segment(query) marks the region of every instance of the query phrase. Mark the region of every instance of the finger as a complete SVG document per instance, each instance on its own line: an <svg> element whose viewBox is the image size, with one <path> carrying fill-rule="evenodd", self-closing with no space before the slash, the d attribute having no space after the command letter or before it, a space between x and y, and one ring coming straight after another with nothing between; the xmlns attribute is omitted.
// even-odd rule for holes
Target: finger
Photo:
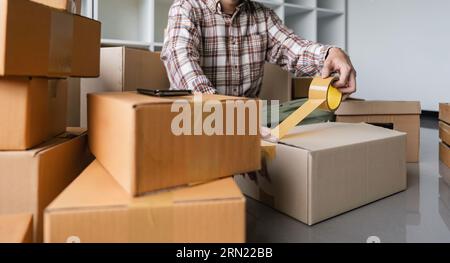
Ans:
<svg viewBox="0 0 450 263"><path fill-rule="evenodd" d="M344 66L342 66L339 70L340 76L339 80L334 83L334 85L338 88L343 88L347 86L351 71L351 68L346 65Z"/></svg>
<svg viewBox="0 0 450 263"><path fill-rule="evenodd" d="M350 79L348 81L348 85L349 93L355 93L356 91L356 72L353 70L350 74Z"/></svg>
<svg viewBox="0 0 450 263"><path fill-rule="evenodd" d="M331 64L329 63L325 63L325 64L322 71L322 78L328 78L330 75L332 71L331 66Z"/></svg>

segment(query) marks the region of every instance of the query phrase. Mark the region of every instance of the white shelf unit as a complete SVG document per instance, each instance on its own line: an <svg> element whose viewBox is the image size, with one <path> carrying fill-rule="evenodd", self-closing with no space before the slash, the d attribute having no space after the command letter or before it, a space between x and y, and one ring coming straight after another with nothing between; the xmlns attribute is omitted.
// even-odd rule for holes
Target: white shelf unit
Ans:
<svg viewBox="0 0 450 263"><path fill-rule="evenodd" d="M167 23L167 15L173 0L83 0L83 15L100 20L102 24L102 45L107 46L126 46L154 50L161 50L165 30ZM347 0L253 0L272 8L288 27L301 37L326 44L333 44L346 50L346 10Z"/></svg>

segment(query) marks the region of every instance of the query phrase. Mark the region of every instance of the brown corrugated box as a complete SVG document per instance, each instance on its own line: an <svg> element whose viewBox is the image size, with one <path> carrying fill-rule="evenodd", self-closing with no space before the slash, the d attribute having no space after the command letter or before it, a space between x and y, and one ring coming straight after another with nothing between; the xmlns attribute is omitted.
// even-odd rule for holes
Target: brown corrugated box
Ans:
<svg viewBox="0 0 450 263"><path fill-rule="evenodd" d="M19 78L0 78L0 150L24 150L35 146L57 135L65 132L66 128L67 96L67 80L53 80L41 78Z"/></svg>
<svg viewBox="0 0 450 263"><path fill-rule="evenodd" d="M291 94L292 78L289 72L285 71L277 65L266 63L264 71L264 76L261 91L258 97L262 100L279 100L280 103L286 102L291 100Z"/></svg>
<svg viewBox="0 0 450 263"><path fill-rule="evenodd" d="M245 199L234 182L232 178L224 179L204 184L164 191L137 198L131 198L106 170L95 160L72 184L47 207L45 214L45 242L54 243L63 243L69 240L76 240L83 243L95 243L99 242L114 243L118 242L125 243L171 242L182 243L213 242L245 242Z"/></svg>
<svg viewBox="0 0 450 263"><path fill-rule="evenodd" d="M0 76L25 76L54 77L97 77L99 73L100 39L100 22L26 0L0 0Z"/></svg>
<svg viewBox="0 0 450 263"><path fill-rule="evenodd" d="M92 159L87 146L87 137L85 133L81 131L71 129L71 132L60 136L33 149L28 151L18 151L0 152L0 214L32 213L34 216L34 235L35 241L42 242L43 211L48 204L74 179L76 178Z"/></svg>
<svg viewBox="0 0 450 263"><path fill-rule="evenodd" d="M447 123L448 124L450 124L450 103L441 103L439 109L439 119Z"/></svg>
<svg viewBox="0 0 450 263"><path fill-rule="evenodd" d="M80 0L31 0L31 1L46 5L55 8L67 11L76 14L81 14L81 7L82 1Z"/></svg>
<svg viewBox="0 0 450 263"><path fill-rule="evenodd" d="M100 77L93 79L81 79L81 97L80 101L81 119L81 127L87 127L87 94L98 92L110 92L133 91L139 88L148 89L154 89L165 90L169 89L170 85L165 68L160 59L160 53L136 49L121 47L107 47L101 49L100 70Z"/></svg>
<svg viewBox="0 0 450 263"><path fill-rule="evenodd" d="M355 123L364 122L389 128L393 128L395 130L407 133L407 161L414 163L418 162L420 158L420 121L421 107L420 102L408 101L358 101L350 100L342 103L340 107L336 112L336 121L339 122Z"/></svg>
<svg viewBox="0 0 450 263"><path fill-rule="evenodd" d="M448 145L450 145L450 125L447 124L443 122L439 122L439 137L442 141Z"/></svg>
<svg viewBox="0 0 450 263"><path fill-rule="evenodd" d="M293 99L295 99L308 98L309 90L310 85L313 79L314 78L307 77L303 77L305 78L294 78L292 81L292 95Z"/></svg>
<svg viewBox="0 0 450 263"><path fill-rule="evenodd" d="M439 147L439 152L440 160L448 167L450 167L450 146L442 142L440 142Z"/></svg>
<svg viewBox="0 0 450 263"><path fill-rule="evenodd" d="M175 100L185 99L185 105L194 108L194 96L163 98L147 96L131 92L88 94L88 110L89 142L90 148L97 159L116 180L133 196L155 190L197 182L201 182L228 176L239 173L257 170L260 168L260 138L256 131L255 135L251 135L247 127L245 135L211 135L185 135L177 136L172 131L172 121L181 113L170 111ZM229 101L254 102L254 111L258 114L258 102L249 99L216 95L203 95L201 102L196 102L201 108L206 103L219 103L223 108L223 118L225 122L227 113L224 106ZM196 122L198 118L193 117L196 110L191 110L191 122ZM245 118L248 127L250 111L246 109ZM234 117L234 131L238 127L236 123L238 118ZM212 113L203 113L203 119ZM258 126L257 119L253 126ZM235 108L233 112L236 116L237 112Z"/></svg>
<svg viewBox="0 0 450 263"><path fill-rule="evenodd" d="M277 144L274 157L264 156L262 176L258 176L256 182L244 176L236 176L235 179L245 194L309 225L314 224L406 189L407 183L405 154L406 150L406 134L399 132L366 124L325 123L302 126L294 128L287 137Z"/></svg>
<svg viewBox="0 0 450 263"><path fill-rule="evenodd" d="M33 227L32 222L32 214L16 214L14 215L0 215L0 243L33 243L32 235L32 231Z"/></svg>

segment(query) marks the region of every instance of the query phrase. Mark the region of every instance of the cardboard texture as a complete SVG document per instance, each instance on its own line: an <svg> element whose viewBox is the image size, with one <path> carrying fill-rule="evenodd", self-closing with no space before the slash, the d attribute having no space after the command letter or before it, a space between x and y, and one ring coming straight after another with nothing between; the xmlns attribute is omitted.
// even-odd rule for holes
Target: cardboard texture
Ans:
<svg viewBox="0 0 450 263"><path fill-rule="evenodd" d="M448 167L450 167L450 146L442 142L440 142L439 147L439 152L440 160Z"/></svg>
<svg viewBox="0 0 450 263"><path fill-rule="evenodd" d="M442 121L448 123L446 124L450 124L450 103L441 103L439 109L439 119Z"/></svg>
<svg viewBox="0 0 450 263"><path fill-rule="evenodd" d="M26 0L0 0L0 76L24 76L53 77L98 77L99 73L100 43L100 22L53 8Z"/></svg>
<svg viewBox="0 0 450 263"><path fill-rule="evenodd" d="M313 79L314 78L305 77L303 78L294 78L292 81L292 95L293 99L295 99L308 98L309 88Z"/></svg>
<svg viewBox="0 0 450 263"><path fill-rule="evenodd" d="M439 122L439 137L445 144L450 145L450 125L447 124L443 122Z"/></svg>
<svg viewBox="0 0 450 263"><path fill-rule="evenodd" d="M32 214L17 214L15 215L0 215L0 243L33 243L32 236Z"/></svg>
<svg viewBox="0 0 450 263"><path fill-rule="evenodd" d="M69 78L68 80L67 78L68 86L68 95L67 116L67 126L70 127L80 127L80 79L78 78Z"/></svg>
<svg viewBox="0 0 450 263"><path fill-rule="evenodd" d="M99 92L111 92L134 91L140 88L165 90L169 89L170 85L165 68L160 59L160 53L122 47L107 47L101 49L100 77L95 79L81 79L81 127L87 127L87 94Z"/></svg>
<svg viewBox="0 0 450 263"><path fill-rule="evenodd" d="M186 100L184 105L193 110L187 113L192 123L199 123L201 116L204 119L212 113L201 113L201 108L206 102L216 104L223 109L223 121L227 120L227 110L225 110L227 101L254 102L254 112L258 113L258 102L243 98L214 95L203 95L202 101L193 103L194 96L163 98L141 95L132 92L120 93L101 93L88 95L89 113L89 142L90 148L98 160L116 179L124 188L128 192L134 196L155 190L225 177L238 173L253 171L260 169L260 138L257 131L254 135L249 135L249 110L245 110L245 114L240 115L246 122L246 135L236 135L238 117L234 118L234 135L183 135L177 136L172 131L172 121L181 114L177 111L171 111L174 102L181 99ZM232 107L232 112L236 117L240 112ZM252 126L259 128L259 117ZM200 108L199 115L194 107Z"/></svg>
<svg viewBox="0 0 450 263"><path fill-rule="evenodd" d="M364 122L383 127L388 128L407 133L407 162L416 163L420 161L420 121L421 107L420 102L392 101L358 101L353 100L343 102L340 107L336 112L336 121L338 122L355 123Z"/></svg>
<svg viewBox="0 0 450 263"><path fill-rule="evenodd" d="M59 9L64 10L71 13L80 15L81 13L81 7L82 1L80 0L31 0L31 1L45 5L55 8Z"/></svg>
<svg viewBox="0 0 450 263"><path fill-rule="evenodd" d="M0 150L25 150L35 146L55 136L65 132L66 128L67 96L67 80L54 80L39 78L17 78L0 78L0 123L3 125L0 129Z"/></svg>
<svg viewBox="0 0 450 263"><path fill-rule="evenodd" d="M92 160L92 156L89 152L87 145L87 137L84 132L76 131L71 131L52 140L38 147L28 151L20 151L0 152L0 214L6 214L29 213L33 214L34 235L34 240L42 243L43 211L48 204L68 185L74 180Z"/></svg>
<svg viewBox="0 0 450 263"><path fill-rule="evenodd" d="M279 100L280 104L291 100L291 94L292 78L289 72L287 72L281 68L277 65L266 63L264 71L264 76L261 91L258 97L263 100Z"/></svg>
<svg viewBox="0 0 450 263"><path fill-rule="evenodd" d="M45 213L45 242L54 243L62 243L74 238L83 243L112 243L119 242L123 243L174 242L178 243L219 242L245 242L245 199L232 179L224 179L204 184L164 191L139 198L131 198L104 169L99 162L94 161L71 185L48 206Z"/></svg>
<svg viewBox="0 0 450 263"><path fill-rule="evenodd" d="M235 178L243 193L272 207L306 224L311 225L322 221L406 189L407 183L405 154L406 150L406 134L399 132L366 124L327 123L301 126L294 128L291 133L276 146L275 157L264 156L261 174L255 181L246 176L236 176Z"/></svg>

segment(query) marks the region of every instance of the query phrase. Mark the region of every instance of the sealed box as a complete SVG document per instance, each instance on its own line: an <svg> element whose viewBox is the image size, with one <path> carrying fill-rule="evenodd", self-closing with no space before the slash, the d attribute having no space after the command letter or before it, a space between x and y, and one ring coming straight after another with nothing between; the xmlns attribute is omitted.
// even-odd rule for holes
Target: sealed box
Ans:
<svg viewBox="0 0 450 263"><path fill-rule="evenodd" d="M16 151L0 152L0 214L7 214L28 213L33 214L34 236L35 241L42 242L43 215L43 211L48 204L68 185L74 180L92 160L92 156L89 152L87 145L87 135L83 132L75 130L58 137L36 148L26 151Z"/></svg>
<svg viewBox="0 0 450 263"><path fill-rule="evenodd" d="M142 95L132 92L88 94L88 106L89 146L96 158L127 192L135 196L151 191L230 176L234 174L258 170L260 166L259 101L243 98L214 95L176 97L157 97ZM208 128L214 126L212 130Z"/></svg>
<svg viewBox="0 0 450 263"><path fill-rule="evenodd" d="M81 14L81 7L82 1L80 0L31 0L31 1L46 5L55 8L67 11L68 12L75 14Z"/></svg>
<svg viewBox="0 0 450 263"><path fill-rule="evenodd" d="M0 243L33 243L32 234L32 214L15 214L13 215L0 215Z"/></svg>
<svg viewBox="0 0 450 263"><path fill-rule="evenodd" d="M138 198L131 198L106 170L95 160L78 178L47 207L45 214L45 242L52 243L62 243L72 240L83 243L150 243L155 242L159 243L174 242L178 243L219 242L245 242L245 199L234 182L232 178L224 179L204 184L158 192Z"/></svg>
<svg viewBox="0 0 450 263"><path fill-rule="evenodd" d="M303 78L294 78L292 81L292 94L293 99L296 99L307 98L309 94L309 88L312 82L313 78L305 77L301 77Z"/></svg>
<svg viewBox="0 0 450 263"><path fill-rule="evenodd" d="M25 150L35 146L55 136L65 132L66 128L67 96L67 81L63 80L36 78L18 78L0 78L0 150Z"/></svg>
<svg viewBox="0 0 450 263"><path fill-rule="evenodd" d="M235 178L243 193L272 207L306 224L311 225L404 190L407 186L406 165L405 153L406 149L406 134L366 124L325 123L301 126L294 128L276 147L274 154L264 154L261 174L255 180L245 176L236 176Z"/></svg>
<svg viewBox="0 0 450 263"><path fill-rule="evenodd" d="M0 0L0 76L24 76L53 77L98 77L99 73L100 43L100 36L101 24L97 21L26 0Z"/></svg>
<svg viewBox="0 0 450 263"><path fill-rule="evenodd" d="M167 90L171 86L165 69L160 57L161 53L123 47L105 47L101 49L100 68L100 78L81 79L81 92L80 105L81 117L81 127L87 127L87 94L98 92L111 92L134 91L139 88L144 89L150 89Z"/></svg>
<svg viewBox="0 0 450 263"><path fill-rule="evenodd" d="M448 123L446 124L450 124L450 103L441 103L439 109L439 119L442 121Z"/></svg>
<svg viewBox="0 0 450 263"><path fill-rule="evenodd" d="M414 163L418 162L420 158L420 121L421 107L420 102L406 101L354 101L350 100L342 103L340 107L336 112L336 122L356 123L363 122L407 133L407 161Z"/></svg>

